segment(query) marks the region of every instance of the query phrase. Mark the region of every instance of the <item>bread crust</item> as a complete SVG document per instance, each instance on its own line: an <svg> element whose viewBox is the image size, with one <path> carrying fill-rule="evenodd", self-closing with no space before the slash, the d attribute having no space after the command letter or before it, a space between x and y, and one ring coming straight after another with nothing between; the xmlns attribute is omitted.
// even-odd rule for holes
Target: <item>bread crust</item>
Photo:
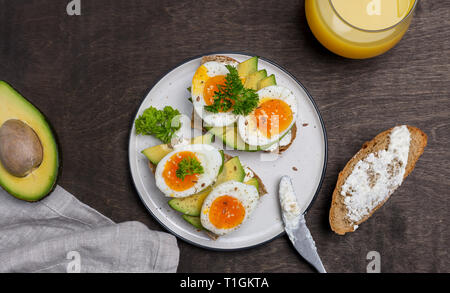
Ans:
<svg viewBox="0 0 450 293"><path fill-rule="evenodd" d="M201 61L201 65L205 64L204 63L213 61L230 64L239 64L239 62L235 59L227 56L221 55L209 55L211 56L206 56L202 57Z"/></svg>
<svg viewBox="0 0 450 293"><path fill-rule="evenodd" d="M372 210L369 214L359 221L354 223L348 219L346 206L344 202L344 197L340 193L343 185L348 177L352 172L355 165L360 161L366 158L370 153L374 153L383 150L387 150L389 143L389 136L393 128L392 128L379 134L372 140L364 143L362 147L350 160L339 174L336 186L332 196L332 202L329 215L329 220L331 228L334 232L340 235L344 235L345 233L355 231L354 225L358 225L364 222L390 198L389 196ZM409 149L407 167L406 165L404 179L412 172L419 158L422 154L427 144L427 135L417 127L407 126L411 136L410 148Z"/></svg>

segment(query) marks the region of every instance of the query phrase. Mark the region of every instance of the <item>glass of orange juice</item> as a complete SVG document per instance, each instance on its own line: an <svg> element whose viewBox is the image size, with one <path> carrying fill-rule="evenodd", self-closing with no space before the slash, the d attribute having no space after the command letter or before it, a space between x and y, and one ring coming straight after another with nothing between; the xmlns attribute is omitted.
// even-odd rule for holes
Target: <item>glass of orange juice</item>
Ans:
<svg viewBox="0 0 450 293"><path fill-rule="evenodd" d="M411 22L413 12L417 4L418 0L305 0L306 17L311 30L320 43L333 52L344 57L356 59L361 59L374 57L387 51L397 44L406 32Z"/></svg>

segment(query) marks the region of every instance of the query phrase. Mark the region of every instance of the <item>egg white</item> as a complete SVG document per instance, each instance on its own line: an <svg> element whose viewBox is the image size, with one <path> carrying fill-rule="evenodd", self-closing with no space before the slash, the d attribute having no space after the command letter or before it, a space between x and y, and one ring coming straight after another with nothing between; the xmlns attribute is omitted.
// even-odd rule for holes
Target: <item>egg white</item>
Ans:
<svg viewBox="0 0 450 293"><path fill-rule="evenodd" d="M239 116L238 123L237 125L239 134L244 141L251 146L259 146L263 149L267 148L277 142L287 134L297 120L298 112L298 102L292 91L285 87L276 85L274 86L269 86L262 89L257 92L260 101L268 99L278 99L287 103L291 108L293 117L292 121L288 127L283 131L269 138L264 135L258 128L256 118L253 112L246 116Z"/></svg>
<svg viewBox="0 0 450 293"><path fill-rule="evenodd" d="M223 158L221 153L217 149L210 145L202 144L193 144L180 147L168 154L158 163L155 174L156 185L166 197L176 197L176 198L189 196L199 192L214 183L218 175L223 163ZM193 187L183 191L173 191L166 183L162 174L166 164L174 154L184 151L189 151L195 153L204 170L204 174L199 174L197 182Z"/></svg>
<svg viewBox="0 0 450 293"><path fill-rule="evenodd" d="M202 206L201 213L201 222L203 227L208 230L218 235L224 235L233 231L237 229L246 221L253 211L258 203L259 198L258 189L254 186L235 181L228 181L221 184L214 188L210 194L206 197ZM218 228L212 224L209 218L209 213L211 206L215 199L223 195L227 195L235 198L241 202L245 209L245 215L243 221L238 225L229 229L222 228Z"/></svg>
<svg viewBox="0 0 450 293"><path fill-rule="evenodd" d="M227 126L234 123L236 121L238 116L231 112L213 113L205 110L206 103L204 99L204 88L207 81L214 76L223 75L227 75L230 71L224 66L228 65L237 66L237 63L209 61L199 67L194 75L191 88L191 95L195 112L208 126L217 127Z"/></svg>

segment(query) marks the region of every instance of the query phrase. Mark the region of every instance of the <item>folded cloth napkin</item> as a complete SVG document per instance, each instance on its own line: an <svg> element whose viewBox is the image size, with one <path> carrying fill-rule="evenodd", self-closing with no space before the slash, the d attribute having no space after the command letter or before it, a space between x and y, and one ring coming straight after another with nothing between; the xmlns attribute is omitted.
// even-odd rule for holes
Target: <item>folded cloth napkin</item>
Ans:
<svg viewBox="0 0 450 293"><path fill-rule="evenodd" d="M150 230L140 222L129 222L118 224L77 200L74 196L58 186L51 195L36 203L29 203L16 199L0 188L0 272L79 272L83 273L104 272L176 272L179 259L179 251L175 237L169 234Z"/></svg>

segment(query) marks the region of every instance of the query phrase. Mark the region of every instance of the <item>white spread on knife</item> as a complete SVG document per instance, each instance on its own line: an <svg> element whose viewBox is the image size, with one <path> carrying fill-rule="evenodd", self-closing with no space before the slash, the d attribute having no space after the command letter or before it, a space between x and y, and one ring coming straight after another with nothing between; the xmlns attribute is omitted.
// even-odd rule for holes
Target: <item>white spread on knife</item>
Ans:
<svg viewBox="0 0 450 293"><path fill-rule="evenodd" d="M286 176L281 178L279 192L281 208L283 212L282 214L285 222L286 228L294 229L298 226L301 214L301 209L298 203L296 196L294 192L292 183L290 178Z"/></svg>
<svg viewBox="0 0 450 293"><path fill-rule="evenodd" d="M341 190L341 195L345 197L344 202L347 208L347 217L354 223L360 221L372 211L377 206L393 193L402 184L407 162L411 137L407 125L394 127L389 136L389 144L388 149L369 154L366 158L360 161L355 165L353 170L344 183Z"/></svg>

